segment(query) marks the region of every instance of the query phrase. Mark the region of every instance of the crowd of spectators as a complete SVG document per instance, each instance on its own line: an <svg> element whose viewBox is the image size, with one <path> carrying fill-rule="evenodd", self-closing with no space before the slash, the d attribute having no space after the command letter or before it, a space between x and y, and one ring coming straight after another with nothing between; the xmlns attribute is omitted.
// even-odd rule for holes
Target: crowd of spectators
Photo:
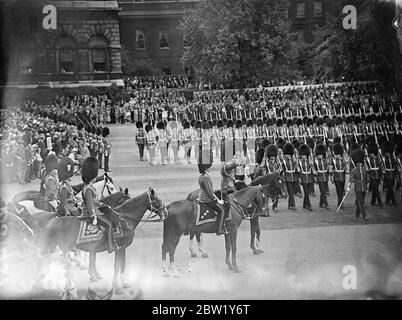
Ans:
<svg viewBox="0 0 402 320"><path fill-rule="evenodd" d="M125 88L131 90L140 90L163 89L171 89L188 88L192 87L188 79L185 75L166 75L162 76L158 76L138 77L128 77L124 79Z"/></svg>

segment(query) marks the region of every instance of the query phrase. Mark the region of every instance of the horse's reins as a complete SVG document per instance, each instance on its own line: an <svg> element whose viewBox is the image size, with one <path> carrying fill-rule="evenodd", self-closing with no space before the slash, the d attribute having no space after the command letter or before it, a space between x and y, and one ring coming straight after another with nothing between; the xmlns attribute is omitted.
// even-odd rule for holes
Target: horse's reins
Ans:
<svg viewBox="0 0 402 320"><path fill-rule="evenodd" d="M241 205L235 197L234 195L229 195L229 197L232 197L234 201L240 209L241 210L237 210L240 214L242 218L243 219L250 220L256 215L249 216L244 212L247 211L247 207L246 209L242 204Z"/></svg>
<svg viewBox="0 0 402 320"><path fill-rule="evenodd" d="M110 195L112 194L109 187L108 183L109 181L107 177L105 175L104 182L105 182L102 189L101 194L102 199L104 196L103 197L103 193L105 189L105 187L106 187L109 194Z"/></svg>

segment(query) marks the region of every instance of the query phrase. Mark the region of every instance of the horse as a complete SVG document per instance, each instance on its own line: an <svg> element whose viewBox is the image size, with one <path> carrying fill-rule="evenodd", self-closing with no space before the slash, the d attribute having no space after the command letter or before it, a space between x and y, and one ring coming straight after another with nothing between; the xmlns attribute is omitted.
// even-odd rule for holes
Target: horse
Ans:
<svg viewBox="0 0 402 320"><path fill-rule="evenodd" d="M251 234L250 247L255 255L265 252L259 248L261 230L260 232L259 219L260 213L265 210L266 202L266 198L282 198L286 196L285 185L283 178L277 173L273 173L257 179L256 182L252 182L253 185L260 184L264 184L264 188L262 193L257 195L255 200L251 203L251 207L248 209L250 224ZM190 237L190 244L189 248L191 257L198 257L194 249L193 240L194 236L196 236L198 246L198 250L203 258L207 258L208 254L202 249L202 233L189 229ZM194 191L187 196L186 200L193 201L197 199L200 191L199 189ZM246 188L247 184L243 182L239 182L235 184L236 190L240 190Z"/></svg>
<svg viewBox="0 0 402 320"><path fill-rule="evenodd" d="M124 236L115 240L119 248L115 253L113 282L112 284L116 294L122 294L123 292L119 285L119 274L124 288L130 287L124 280L126 249L133 241L135 230L147 210L159 216L159 221L163 221L167 217L167 212L164 204L157 196L153 189L149 187L149 190L136 197L126 201L114 209L125 222L128 225L125 227L121 226ZM108 247L105 235L99 240L78 245L76 243L81 224L81 220L75 217L68 216L66 217L57 217L49 222L45 230L42 249L42 254L46 254L53 253L58 245L63 252L71 251L74 247L89 253L89 267L88 272L93 283L102 278L96 268L96 253L106 251Z"/></svg>
<svg viewBox="0 0 402 320"><path fill-rule="evenodd" d="M164 275L169 275L166 264L166 256L169 252L170 265L170 269L175 271L174 260L174 256L177 245L184 231L189 228L195 232L204 233L215 233L217 230L217 223L207 223L200 225L196 225L197 210L196 205L193 201L185 200L181 200L170 203L166 208L169 213L163 224L162 264ZM230 206L231 219L225 221L227 230L230 232L225 235L226 259L225 261L229 269L237 273L241 272L237 264L236 258L237 246L237 231L242 221L246 216L245 211L249 205L264 188L261 186L251 186L242 190L234 192L228 196L228 202ZM229 258L230 251L232 251L231 262Z"/></svg>
<svg viewBox="0 0 402 320"><path fill-rule="evenodd" d="M11 201L7 206L8 210L22 218L27 225L34 230L36 235L40 234L44 229L48 221L56 217L56 213L47 211L39 211L35 210L32 214L24 204L30 201L20 201L23 203ZM121 187L120 187L118 192L113 193L107 196L100 200L103 204L113 208L121 204L130 198L127 187L124 191ZM76 200L80 201L79 199ZM16 199L16 197L13 198Z"/></svg>

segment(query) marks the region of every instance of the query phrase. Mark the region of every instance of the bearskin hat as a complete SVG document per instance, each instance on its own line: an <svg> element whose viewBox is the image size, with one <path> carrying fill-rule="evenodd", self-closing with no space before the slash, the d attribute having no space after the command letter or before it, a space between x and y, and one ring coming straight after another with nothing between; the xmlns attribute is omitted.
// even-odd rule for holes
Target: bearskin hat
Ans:
<svg viewBox="0 0 402 320"><path fill-rule="evenodd" d="M216 126L217 124L218 119L217 121L217 119L213 119L212 122L212 126Z"/></svg>
<svg viewBox="0 0 402 320"><path fill-rule="evenodd" d="M335 155L343 155L344 151L343 145L340 143L335 143L333 147L333 151Z"/></svg>
<svg viewBox="0 0 402 320"><path fill-rule="evenodd" d="M296 121L296 123L298 126L303 125L303 120L300 118L299 117Z"/></svg>
<svg viewBox="0 0 402 320"><path fill-rule="evenodd" d="M385 153L392 153L394 150L394 144L390 141L385 141L382 145L382 151Z"/></svg>
<svg viewBox="0 0 402 320"><path fill-rule="evenodd" d="M301 144L299 147L299 153L301 156L306 155L304 156L309 156L310 154L310 150L309 146L305 144Z"/></svg>
<svg viewBox="0 0 402 320"><path fill-rule="evenodd" d="M365 120L366 120L366 123L372 123L373 121L373 116L372 115L368 115Z"/></svg>
<svg viewBox="0 0 402 320"><path fill-rule="evenodd" d="M276 145L279 149L283 149L283 147L286 142L283 138L279 138L276 143Z"/></svg>
<svg viewBox="0 0 402 320"><path fill-rule="evenodd" d="M224 124L225 125L226 125L228 121L228 119L224 119L222 120Z"/></svg>
<svg viewBox="0 0 402 320"><path fill-rule="evenodd" d="M304 124L306 124L309 119L309 117L305 116L304 116L302 121L303 121Z"/></svg>
<svg viewBox="0 0 402 320"><path fill-rule="evenodd" d="M306 139L306 144L311 148L309 149L314 149L315 147L315 142L313 138L309 137Z"/></svg>
<svg viewBox="0 0 402 320"><path fill-rule="evenodd" d="M277 119L276 124L278 126L282 126L283 124L283 120L281 119Z"/></svg>
<svg viewBox="0 0 402 320"><path fill-rule="evenodd" d="M334 139L333 143L336 144L337 143L341 143L342 141L341 137L337 136L334 138Z"/></svg>
<svg viewBox="0 0 402 320"><path fill-rule="evenodd" d="M145 130L148 134L148 132L152 131L152 126L148 123L145 127Z"/></svg>
<svg viewBox="0 0 402 320"><path fill-rule="evenodd" d="M402 141L399 141L396 146L395 151L397 155L402 154Z"/></svg>
<svg viewBox="0 0 402 320"><path fill-rule="evenodd" d="M217 128L222 128L224 126L224 122L222 120L218 120L217 123Z"/></svg>
<svg viewBox="0 0 402 320"><path fill-rule="evenodd" d="M229 119L227 122L226 127L229 128L233 128L234 124L233 120Z"/></svg>
<svg viewBox="0 0 402 320"><path fill-rule="evenodd" d="M237 128L241 128L243 124L242 121L243 120L238 119L237 121L236 119L235 126Z"/></svg>
<svg viewBox="0 0 402 320"><path fill-rule="evenodd" d="M324 121L323 118L319 117L316 119L316 123L319 127L319 125L323 125Z"/></svg>
<svg viewBox="0 0 402 320"><path fill-rule="evenodd" d="M267 152L267 156L269 157L273 157L278 155L278 147L276 145L272 144L271 144L267 146L266 150Z"/></svg>
<svg viewBox="0 0 402 320"><path fill-rule="evenodd" d="M351 157L353 161L355 164L359 163L363 163L364 161L364 152L360 149L356 149L351 153Z"/></svg>
<svg viewBox="0 0 402 320"><path fill-rule="evenodd" d="M378 147L376 143L375 142L371 142L367 144L367 153L369 154L373 154L377 155L378 153Z"/></svg>
<svg viewBox="0 0 402 320"><path fill-rule="evenodd" d="M300 146L302 143L300 140L296 139L295 138L292 142L292 143L294 147L294 148L298 150Z"/></svg>
<svg viewBox="0 0 402 320"><path fill-rule="evenodd" d="M246 126L248 127L252 127L254 124L253 120L249 119L248 121L247 119Z"/></svg>
<svg viewBox="0 0 402 320"><path fill-rule="evenodd" d="M158 128L156 129L162 130L166 127L165 126L164 122L160 121L159 121L156 126Z"/></svg>
<svg viewBox="0 0 402 320"><path fill-rule="evenodd" d="M258 149L255 156L256 158L256 162L257 164L261 164L264 157L264 153L265 153L264 149Z"/></svg>
<svg viewBox="0 0 402 320"><path fill-rule="evenodd" d="M263 126L264 123L262 119L257 119L256 123L258 127L259 126Z"/></svg>
<svg viewBox="0 0 402 320"><path fill-rule="evenodd" d="M58 168L58 159L56 155L54 154L49 154L45 159L44 163L47 172L51 172L53 170Z"/></svg>
<svg viewBox="0 0 402 320"><path fill-rule="evenodd" d="M342 117L337 117L335 121L335 124L338 125L342 125L343 120Z"/></svg>
<svg viewBox="0 0 402 320"><path fill-rule="evenodd" d="M263 123L267 123L266 122L268 119L265 115L262 119Z"/></svg>
<svg viewBox="0 0 402 320"><path fill-rule="evenodd" d="M242 125L246 125L247 121L247 119L243 117L241 120L242 124Z"/></svg>
<svg viewBox="0 0 402 320"><path fill-rule="evenodd" d="M100 136L102 133L102 128L101 127L97 127L96 130L96 135Z"/></svg>
<svg viewBox="0 0 402 320"><path fill-rule="evenodd" d="M356 150L361 149L361 147L359 143L355 142L353 143L352 143L350 147L350 151L352 151Z"/></svg>
<svg viewBox="0 0 402 320"><path fill-rule="evenodd" d="M261 146L264 150L270 143L270 141L269 140L265 138L265 139L262 140Z"/></svg>
<svg viewBox="0 0 402 320"><path fill-rule="evenodd" d="M354 120L354 123L357 124L361 124L362 120L361 117L357 116L356 116Z"/></svg>
<svg viewBox="0 0 402 320"><path fill-rule="evenodd" d="M94 157L90 156L84 160L81 171L82 173L82 181L85 183L89 183L90 181L98 176L98 173L99 163L96 157Z"/></svg>
<svg viewBox="0 0 402 320"><path fill-rule="evenodd" d="M315 154L317 155L321 155L325 156L326 155L327 147L323 144L321 143L317 145L315 149Z"/></svg>
<svg viewBox="0 0 402 320"><path fill-rule="evenodd" d="M66 157L62 159L61 159L58 164L58 177L60 181L64 181L68 179L73 176L74 172L74 163L70 158Z"/></svg>
<svg viewBox="0 0 402 320"><path fill-rule="evenodd" d="M136 128L138 129L143 128L143 123L139 121L137 121L136 124Z"/></svg>
<svg viewBox="0 0 402 320"><path fill-rule="evenodd" d="M186 129L190 128L190 123L187 121L186 120L183 124L183 128Z"/></svg>
<svg viewBox="0 0 402 320"><path fill-rule="evenodd" d="M104 127L102 130L102 137L107 137L110 133L110 131L108 127Z"/></svg>
<svg viewBox="0 0 402 320"><path fill-rule="evenodd" d="M194 128L196 129L200 129L202 126L202 122L200 120L196 120L194 124Z"/></svg>
<svg viewBox="0 0 402 320"><path fill-rule="evenodd" d="M367 136L365 140L365 143L368 144L372 142L375 142L375 137L373 136Z"/></svg>
<svg viewBox="0 0 402 320"><path fill-rule="evenodd" d="M286 155L293 155L294 153L294 148L293 144L289 143L286 143L283 147L283 153Z"/></svg>
<svg viewBox="0 0 402 320"><path fill-rule="evenodd" d="M306 122L307 126L311 126L315 123L314 122L312 118L308 118L307 123Z"/></svg>
<svg viewBox="0 0 402 320"><path fill-rule="evenodd" d="M196 120L194 119L193 118L190 122L190 126L193 127L194 127Z"/></svg>
<svg viewBox="0 0 402 320"><path fill-rule="evenodd" d="M392 136L392 141L394 144L395 145L400 141L402 140L402 136L399 134L394 134L393 138Z"/></svg>
<svg viewBox="0 0 402 320"><path fill-rule="evenodd" d="M211 128L211 127L208 121L206 121L202 123L202 129L206 130Z"/></svg>
<svg viewBox="0 0 402 320"><path fill-rule="evenodd" d="M332 119L328 119L327 123L328 127L335 127L335 121Z"/></svg>
<svg viewBox="0 0 402 320"><path fill-rule="evenodd" d="M292 119L288 119L286 122L286 125L289 126L293 126L293 120Z"/></svg>
<svg viewBox="0 0 402 320"><path fill-rule="evenodd" d="M275 122L276 124L276 120L274 123L274 120L270 118L269 117L266 121L266 125L268 126L272 126Z"/></svg>

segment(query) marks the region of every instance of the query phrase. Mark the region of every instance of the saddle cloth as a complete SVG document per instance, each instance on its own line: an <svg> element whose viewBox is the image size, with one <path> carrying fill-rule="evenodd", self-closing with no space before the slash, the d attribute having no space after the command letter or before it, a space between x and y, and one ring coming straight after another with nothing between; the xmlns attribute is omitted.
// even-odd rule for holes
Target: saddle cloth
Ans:
<svg viewBox="0 0 402 320"><path fill-rule="evenodd" d="M198 201L194 201L194 202L196 209L196 219L195 224L196 226L201 225L207 223L217 222L217 212L208 207L206 204L200 203ZM231 220L231 211L229 211L229 215L227 216L225 220Z"/></svg>
<svg viewBox="0 0 402 320"><path fill-rule="evenodd" d="M95 225L88 221L82 220L80 224L79 230L77 238L77 245L96 241L100 241L104 235L105 231L105 227L99 224ZM123 238L124 234L123 230L118 226L113 227L113 235L116 240L119 238Z"/></svg>

